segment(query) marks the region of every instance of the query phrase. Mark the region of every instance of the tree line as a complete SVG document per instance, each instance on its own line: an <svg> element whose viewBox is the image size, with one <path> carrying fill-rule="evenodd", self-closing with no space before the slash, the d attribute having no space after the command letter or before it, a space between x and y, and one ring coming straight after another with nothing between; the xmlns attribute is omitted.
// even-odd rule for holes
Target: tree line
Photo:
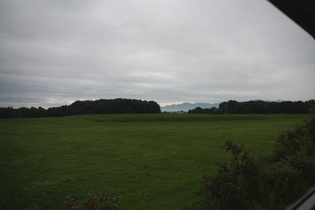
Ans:
<svg viewBox="0 0 315 210"><path fill-rule="evenodd" d="M311 100L303 102L304 101L296 101L294 102L290 101L274 102L262 101L262 100L242 102L238 102L234 100L228 100L230 101L220 103L219 108L214 107L205 109L198 107L192 110L189 110L188 113L195 114L193 113L208 114L309 114L311 107L315 106L315 100Z"/></svg>
<svg viewBox="0 0 315 210"><path fill-rule="evenodd" d="M144 101L136 99L127 99L117 98L115 99L101 99L93 101L91 100L81 101L77 101L69 105L65 105L58 107L54 107L46 109L39 107L38 108L34 107L29 108L25 107L16 108L10 107L4 108L0 108L0 118L29 118L52 117L57 117L87 114L124 114L147 113L162 113L159 104L153 101ZM205 109L198 107L187 112L191 114L269 114L306 114L310 113L310 108L315 106L315 100L304 101L299 101L291 102L293 101L271 102L258 100L256 101L238 102L234 100L228 100L230 101L220 103L219 108L214 107Z"/></svg>
<svg viewBox="0 0 315 210"><path fill-rule="evenodd" d="M127 99L117 98L115 99L101 99L93 101L92 100L80 101L76 101L70 105L65 105L58 107L54 107L46 109L39 107L37 108L33 107L29 108L25 107L18 108L16 109L12 107L0 108L0 118L28 118L51 117L58 117L75 115L92 114L127 114L156 113L160 113L161 111L159 104L153 101L145 101L134 99Z"/></svg>

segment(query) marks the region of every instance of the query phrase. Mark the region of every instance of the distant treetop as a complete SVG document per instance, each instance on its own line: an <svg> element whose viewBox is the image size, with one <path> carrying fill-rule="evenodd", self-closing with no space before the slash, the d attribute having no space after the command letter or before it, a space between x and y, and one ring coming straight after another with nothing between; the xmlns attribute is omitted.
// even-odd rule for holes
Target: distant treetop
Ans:
<svg viewBox="0 0 315 210"><path fill-rule="evenodd" d="M214 108L208 109L203 109L199 107L189 111L188 113L194 113L217 114L308 114L311 112L311 108L315 106L315 100L311 100L303 102L301 101L294 101L296 102L288 101L274 102L258 100L252 101L242 102L238 102L234 100L230 100L226 102L222 102L219 106L219 109Z"/></svg>
<svg viewBox="0 0 315 210"><path fill-rule="evenodd" d="M0 108L0 118L24 118L47 117L56 117L76 115L91 114L132 114L139 113L137 114L146 113L160 113L161 111L159 104L153 101L144 101L136 99L129 99L118 98L114 99L101 99L93 101L89 100L81 101L76 101L70 105L64 105L59 107L55 107L49 108L47 110L41 107L37 108L33 107L29 108L23 107L16 109L10 107L4 108Z"/></svg>

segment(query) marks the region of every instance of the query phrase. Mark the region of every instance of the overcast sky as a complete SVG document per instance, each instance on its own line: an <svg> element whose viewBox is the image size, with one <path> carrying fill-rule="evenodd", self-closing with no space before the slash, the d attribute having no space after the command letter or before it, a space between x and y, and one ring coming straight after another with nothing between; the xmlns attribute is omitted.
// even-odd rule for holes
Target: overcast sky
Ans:
<svg viewBox="0 0 315 210"><path fill-rule="evenodd" d="M70 104L77 100L88 100L120 98L151 100L158 102L161 106L186 102L201 102L212 103L226 101L231 99L241 101L257 99L268 100L309 100L315 98L315 41L311 36L266 0L90 0L0 0L0 107L36 106L50 107Z"/></svg>

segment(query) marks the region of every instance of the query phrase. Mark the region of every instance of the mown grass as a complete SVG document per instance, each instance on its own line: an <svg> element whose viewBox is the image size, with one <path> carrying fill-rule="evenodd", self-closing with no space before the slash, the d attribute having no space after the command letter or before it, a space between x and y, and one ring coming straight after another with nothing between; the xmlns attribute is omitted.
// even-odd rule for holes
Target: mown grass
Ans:
<svg viewBox="0 0 315 210"><path fill-rule="evenodd" d="M223 159L227 156L221 143L226 140L226 135L245 143L257 156L269 154L271 149L278 134L283 130L300 123L304 119L308 119L311 115L181 115L159 114L145 114L141 115L87 115L58 118L26 119L12 119L0 120L0 168L1 172L0 209L25 209L35 205L43 209L65 209L65 197L70 194L82 201L91 193L98 193L104 188L108 188L114 196L121 196L121 209L179 209L189 206L195 199L193 194L200 186L200 176L206 173L214 172L216 168L215 162Z"/></svg>

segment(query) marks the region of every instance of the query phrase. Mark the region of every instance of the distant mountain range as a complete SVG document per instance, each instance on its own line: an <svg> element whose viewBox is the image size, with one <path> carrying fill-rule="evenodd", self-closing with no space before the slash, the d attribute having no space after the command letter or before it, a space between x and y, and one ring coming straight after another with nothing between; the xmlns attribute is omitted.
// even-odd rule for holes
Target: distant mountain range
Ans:
<svg viewBox="0 0 315 210"><path fill-rule="evenodd" d="M214 107L219 108L219 105L223 102L216 103L210 104L212 103L191 103L185 102L181 104L166 105L168 106L161 107L161 111L164 112L173 112L182 111L187 112L190 110L194 109L198 107L200 107L204 109L206 108L210 108ZM264 101L268 102L282 102L284 101L279 99L275 101L270 100ZM260 101L260 99L256 99L254 100L250 100L253 101ZM263 101L265 100L261 100ZM240 102L239 100L238 102Z"/></svg>
<svg viewBox="0 0 315 210"><path fill-rule="evenodd" d="M210 108L214 107L218 108L220 104L221 103L213 103L215 104L207 103L190 103L186 102L181 104L166 105L168 106L161 107L161 111L164 112L169 112L182 111L186 112L190 110L197 108L195 107L200 107L204 109L206 108Z"/></svg>

